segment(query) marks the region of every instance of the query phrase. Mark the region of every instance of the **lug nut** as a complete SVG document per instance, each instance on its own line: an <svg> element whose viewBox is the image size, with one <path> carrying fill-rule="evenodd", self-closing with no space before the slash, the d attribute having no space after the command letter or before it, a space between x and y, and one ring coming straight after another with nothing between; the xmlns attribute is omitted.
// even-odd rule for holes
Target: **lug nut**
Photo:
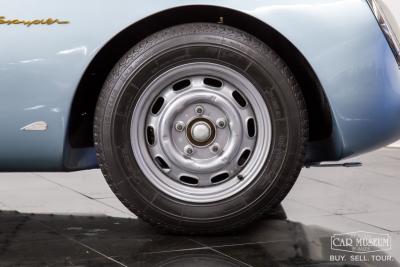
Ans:
<svg viewBox="0 0 400 267"><path fill-rule="evenodd" d="M211 146L211 150L214 154L215 153L219 152L220 148L218 144L215 144Z"/></svg>
<svg viewBox="0 0 400 267"><path fill-rule="evenodd" d="M185 145L184 152L188 155L192 155L194 151L192 146L188 145L186 147Z"/></svg>
<svg viewBox="0 0 400 267"><path fill-rule="evenodd" d="M199 105L195 107L195 112L200 115L204 113L204 108L200 105Z"/></svg>
<svg viewBox="0 0 400 267"><path fill-rule="evenodd" d="M175 128L176 130L180 132L184 130L185 128L185 123L184 123L181 121L180 121L176 123Z"/></svg>
<svg viewBox="0 0 400 267"><path fill-rule="evenodd" d="M225 128L226 126L226 120L224 118L221 118L217 119L216 123L219 128Z"/></svg>

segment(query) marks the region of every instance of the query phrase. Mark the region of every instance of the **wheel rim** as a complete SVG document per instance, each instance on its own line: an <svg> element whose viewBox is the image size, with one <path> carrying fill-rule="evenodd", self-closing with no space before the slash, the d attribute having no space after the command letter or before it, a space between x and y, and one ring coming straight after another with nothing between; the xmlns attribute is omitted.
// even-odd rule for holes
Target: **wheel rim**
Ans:
<svg viewBox="0 0 400 267"><path fill-rule="evenodd" d="M271 123L268 109L261 95L251 82L237 72L225 66L205 62L185 64L174 68L157 77L144 91L139 99L133 112L130 133L132 149L139 167L146 178L165 194L184 201L197 203L214 202L231 197L246 188L257 176L263 167L268 156L271 142Z"/></svg>

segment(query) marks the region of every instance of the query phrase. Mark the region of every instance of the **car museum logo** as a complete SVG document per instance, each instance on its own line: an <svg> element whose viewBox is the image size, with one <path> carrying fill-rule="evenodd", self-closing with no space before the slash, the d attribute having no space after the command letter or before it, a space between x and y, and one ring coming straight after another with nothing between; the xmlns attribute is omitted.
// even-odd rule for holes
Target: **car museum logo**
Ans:
<svg viewBox="0 0 400 267"><path fill-rule="evenodd" d="M71 22L64 20L50 18L44 19L24 20L18 19L7 19L6 17L2 16L0 16L0 25L24 25L28 27L29 27L33 25L45 25L64 24L68 24Z"/></svg>
<svg viewBox="0 0 400 267"><path fill-rule="evenodd" d="M360 231L356 231L358 232L354 232L339 234L335 234L331 236L331 249L337 251L356 253L363 254L381 251L389 250L392 248L392 244L391 237L387 234L382 234Z"/></svg>

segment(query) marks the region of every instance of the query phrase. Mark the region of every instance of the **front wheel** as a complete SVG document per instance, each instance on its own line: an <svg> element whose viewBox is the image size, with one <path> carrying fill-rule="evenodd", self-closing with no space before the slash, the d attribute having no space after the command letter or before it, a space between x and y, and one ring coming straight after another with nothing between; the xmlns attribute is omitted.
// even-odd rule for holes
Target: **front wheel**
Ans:
<svg viewBox="0 0 400 267"><path fill-rule="evenodd" d="M308 133L307 116L303 98L298 85L287 67L271 49L254 37L238 30L224 25L198 23L181 25L164 30L149 37L131 49L118 63L109 76L100 95L95 116L94 137L100 166L113 191L132 212L152 224L169 231L184 233L213 233L233 230L250 222L281 202L295 181L303 164L304 151Z"/></svg>

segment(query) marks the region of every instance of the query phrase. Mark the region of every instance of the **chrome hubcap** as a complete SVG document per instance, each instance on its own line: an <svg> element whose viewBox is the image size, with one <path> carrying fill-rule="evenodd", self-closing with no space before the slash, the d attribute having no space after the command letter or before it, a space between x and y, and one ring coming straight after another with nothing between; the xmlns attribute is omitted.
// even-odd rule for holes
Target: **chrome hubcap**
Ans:
<svg viewBox="0 0 400 267"><path fill-rule="evenodd" d="M209 126L206 123L202 122L197 122L194 126L193 124L192 133L193 139L197 141L198 142L204 142L208 140L209 137L210 139L211 134L211 130Z"/></svg>
<svg viewBox="0 0 400 267"><path fill-rule="evenodd" d="M185 64L168 71L157 78L147 87L138 101L133 114L131 126L131 143L134 154L140 168L147 178L164 193L189 202L213 202L229 197L241 191L252 182L263 166L268 155L271 139L271 124L267 106L256 88L244 77L230 68L210 63Z"/></svg>
<svg viewBox="0 0 400 267"><path fill-rule="evenodd" d="M211 128L206 123L202 122L198 122L192 127L192 131L191 134L193 139L198 142L206 142L211 136Z"/></svg>
<svg viewBox="0 0 400 267"><path fill-rule="evenodd" d="M197 117L191 118L191 120L188 124L186 135L189 142L194 145L200 147L202 147L210 145L214 140L216 136L216 129L214 125L210 119L200 116L202 117Z"/></svg>

